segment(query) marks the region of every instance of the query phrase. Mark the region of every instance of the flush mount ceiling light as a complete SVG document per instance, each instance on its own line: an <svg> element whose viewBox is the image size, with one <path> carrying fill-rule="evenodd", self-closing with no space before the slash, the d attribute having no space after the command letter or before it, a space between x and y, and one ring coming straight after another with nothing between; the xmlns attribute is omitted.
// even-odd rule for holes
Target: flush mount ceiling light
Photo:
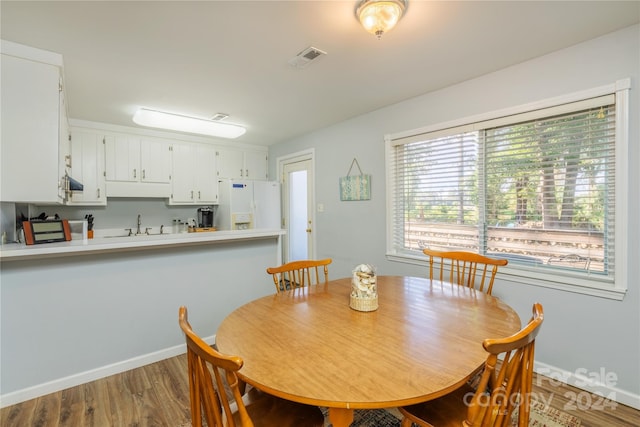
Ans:
<svg viewBox="0 0 640 427"><path fill-rule="evenodd" d="M231 139L239 137L245 133L246 129L242 126L210 120L152 110L144 108L140 108L134 115L133 120L136 124L143 126L157 128L200 134Z"/></svg>
<svg viewBox="0 0 640 427"><path fill-rule="evenodd" d="M356 7L356 16L366 31L376 35L379 40L383 33L390 31L397 23L401 18L406 10L407 4L407 0L361 0Z"/></svg>

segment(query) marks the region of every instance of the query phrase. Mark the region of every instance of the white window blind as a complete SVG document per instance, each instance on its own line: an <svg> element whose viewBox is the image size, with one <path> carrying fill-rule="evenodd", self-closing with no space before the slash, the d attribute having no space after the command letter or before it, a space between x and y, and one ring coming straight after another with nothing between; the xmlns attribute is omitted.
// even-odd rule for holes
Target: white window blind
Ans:
<svg viewBox="0 0 640 427"><path fill-rule="evenodd" d="M477 132L467 132L395 146L396 169L401 176L396 183L395 220L393 242L397 250L420 250L425 247L454 247L474 251L478 251L478 200L477 183L478 139Z"/></svg>
<svg viewBox="0 0 640 427"><path fill-rule="evenodd" d="M391 252L397 254L420 254L424 247L443 250L466 250L508 259L511 266L560 275L592 278L609 283L613 282L615 267L616 109L615 96L611 94L503 117L391 139L388 143L387 160L391 220L389 234Z"/></svg>

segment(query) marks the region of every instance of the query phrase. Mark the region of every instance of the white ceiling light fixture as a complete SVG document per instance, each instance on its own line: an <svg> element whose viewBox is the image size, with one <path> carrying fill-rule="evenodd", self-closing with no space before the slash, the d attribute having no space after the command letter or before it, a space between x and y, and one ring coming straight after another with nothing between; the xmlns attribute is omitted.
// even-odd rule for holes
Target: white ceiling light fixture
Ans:
<svg viewBox="0 0 640 427"><path fill-rule="evenodd" d="M239 125L210 120L158 111L144 108L140 108L133 117L133 121L137 124L143 126L212 136L231 139L236 138L242 135L246 132L245 128Z"/></svg>
<svg viewBox="0 0 640 427"><path fill-rule="evenodd" d="M366 31L376 35L379 40L384 33L392 29L402 17L407 7L407 0L361 0L356 7L356 16Z"/></svg>

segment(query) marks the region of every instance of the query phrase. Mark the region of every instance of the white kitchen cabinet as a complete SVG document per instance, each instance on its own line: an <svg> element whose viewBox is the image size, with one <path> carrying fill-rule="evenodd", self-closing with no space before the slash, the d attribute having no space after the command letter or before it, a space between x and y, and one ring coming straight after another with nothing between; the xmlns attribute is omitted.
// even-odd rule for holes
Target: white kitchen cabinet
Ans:
<svg viewBox="0 0 640 427"><path fill-rule="evenodd" d="M61 119L66 120L65 112L61 110L61 102L62 82L61 77L62 59L60 55L47 52L3 40L1 60L1 108L0 179L0 200L12 202L47 203L61 203L64 192L59 190L64 170L59 170L59 144Z"/></svg>
<svg viewBox="0 0 640 427"><path fill-rule="evenodd" d="M167 140L152 138L146 138L142 137L140 143L140 160L141 174L140 178L141 182L150 183L158 183L169 184L171 172L171 154L170 152L171 142Z"/></svg>
<svg viewBox="0 0 640 427"><path fill-rule="evenodd" d="M59 134L58 157L58 197L59 201L66 201L68 197L68 183L65 177L70 174L71 149L70 144L71 137L70 132L67 113L66 101L63 90L60 94L60 101Z"/></svg>
<svg viewBox="0 0 640 427"><path fill-rule="evenodd" d="M105 145L106 167L106 180L114 182L139 182L140 170L140 137L125 135L104 135Z"/></svg>
<svg viewBox="0 0 640 427"><path fill-rule="evenodd" d="M107 166L107 181L160 183L169 183L170 177L170 142L165 140L148 138L122 134L123 135L105 135L105 142Z"/></svg>
<svg viewBox="0 0 640 427"><path fill-rule="evenodd" d="M217 148L217 176L220 178L231 178L238 179L243 177L244 173L244 155L243 151Z"/></svg>
<svg viewBox="0 0 640 427"><path fill-rule="evenodd" d="M248 150L244 152L245 179L264 180L268 180L268 170L267 153L265 152Z"/></svg>
<svg viewBox="0 0 640 427"><path fill-rule="evenodd" d="M202 144L185 142L173 144L172 149L172 193L168 203L173 205L198 204L218 204L218 182L216 172L216 151L214 147Z"/></svg>
<svg viewBox="0 0 640 427"><path fill-rule="evenodd" d="M152 138L123 134L106 134L105 140L106 185L108 197L154 197L169 198L171 190L170 184L171 164L170 141L158 138Z"/></svg>
<svg viewBox="0 0 640 427"><path fill-rule="evenodd" d="M267 160L267 151L242 150L228 149L219 147L217 150L217 158L218 178L244 179L263 180L268 179Z"/></svg>
<svg viewBox="0 0 640 427"><path fill-rule="evenodd" d="M77 181L83 184L83 191L70 191L67 203L69 205L107 205L105 178L105 146L103 134L89 132L77 131L73 131L71 135L71 158L70 176Z"/></svg>

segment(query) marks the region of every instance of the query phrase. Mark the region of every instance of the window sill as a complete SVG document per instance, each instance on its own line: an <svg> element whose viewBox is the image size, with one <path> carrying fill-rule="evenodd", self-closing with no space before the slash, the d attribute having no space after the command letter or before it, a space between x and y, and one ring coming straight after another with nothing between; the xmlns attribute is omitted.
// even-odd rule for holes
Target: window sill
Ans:
<svg viewBox="0 0 640 427"><path fill-rule="evenodd" d="M613 285L608 285L595 281L582 278L574 278L566 276L561 276L547 272L542 272L536 269L528 269L525 267L505 267L500 269L499 275L505 280L528 285L548 288L563 291L587 295L619 301L623 300L627 290L620 288L614 288ZM427 262L426 258L418 256L393 254L387 253L386 258L390 261L423 266L427 269Z"/></svg>

